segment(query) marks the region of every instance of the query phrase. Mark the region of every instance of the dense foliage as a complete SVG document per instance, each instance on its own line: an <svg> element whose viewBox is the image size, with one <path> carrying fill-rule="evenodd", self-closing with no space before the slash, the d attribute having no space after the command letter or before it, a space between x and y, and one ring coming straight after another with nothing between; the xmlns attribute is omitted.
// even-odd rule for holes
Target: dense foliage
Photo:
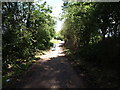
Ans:
<svg viewBox="0 0 120 90"><path fill-rule="evenodd" d="M52 13L51 9L53 8L46 6L46 2L45 2L42 4L36 4L32 2L3 2L2 5L2 33L3 33L2 37L3 41L2 43L3 51L2 49L3 55L3 75L4 75L11 71L13 73L16 67L18 70L18 67L22 69L24 63L27 63L30 59L32 57L35 55L36 50L43 50L50 47L50 41L54 35L55 32L54 27L55 22L50 14L50 13Z"/></svg>
<svg viewBox="0 0 120 90"><path fill-rule="evenodd" d="M63 35L61 35L61 31L59 31L55 33L55 37L54 38L58 40L63 40Z"/></svg>
<svg viewBox="0 0 120 90"><path fill-rule="evenodd" d="M11 74L17 73L15 72L20 73L22 69L28 66L28 64L27 63L31 61L34 56L36 52L40 50L44 50L50 47L51 44L50 41L54 36L55 39L62 40L64 37L65 43L65 47L70 50L69 53L73 58L78 60L80 67L87 69L96 78L95 81L99 86L100 87L119 87L119 73L120 73L118 69L119 67L120 51L120 2L99 3L93 2L72 2L66 1L64 0L63 9L63 13L64 13L62 17L64 20L64 24L62 30L56 34L54 28L55 22L52 16L51 15L52 11L52 7L46 6L46 2L43 3L39 5L32 2L3 2L2 5L2 40L3 38L2 47L2 51L3 77L6 79L2 81L5 81L11 77L8 77L13 75ZM54 42L59 43L53 39L51 42ZM79 64L77 63L76 67ZM59 34L61 33L62 35Z"/></svg>
<svg viewBox="0 0 120 90"><path fill-rule="evenodd" d="M94 74L97 78L98 79L97 82L100 82L101 87L115 87L119 86L118 83L118 75L119 71L118 69L119 65L119 61L120 57L119 58L120 52L119 53L120 47L120 4L119 2L111 3L112 2L106 3L84 2L73 2L75 3L69 2L64 2L63 8L64 12L64 13L63 17L65 21L62 30L62 35L64 35L65 44L66 48L69 48L73 55L77 56L79 59L79 57L83 58L84 61L89 62L88 66L91 64L94 68L92 68L88 67L89 70L90 71L94 73Z"/></svg>

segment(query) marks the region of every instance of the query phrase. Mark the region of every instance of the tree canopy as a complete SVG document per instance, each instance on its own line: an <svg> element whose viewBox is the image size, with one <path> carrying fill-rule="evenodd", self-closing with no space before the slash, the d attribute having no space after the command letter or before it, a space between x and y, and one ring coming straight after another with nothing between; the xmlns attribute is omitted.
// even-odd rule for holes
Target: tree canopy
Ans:
<svg viewBox="0 0 120 90"><path fill-rule="evenodd" d="M2 37L3 41L2 45L3 57L3 75L7 73L7 69L9 71L15 71L12 69L17 68L23 63L29 61L30 57L33 57L35 54L36 50L44 50L50 47L50 41L54 35L55 31L54 28L55 22L52 16L51 17L52 9L51 7L46 5L46 2L43 3L39 5L32 2L2 2L2 33L3 33Z"/></svg>
<svg viewBox="0 0 120 90"><path fill-rule="evenodd" d="M64 13L62 17L65 21L62 29L61 32L64 37L65 43L65 47L70 50L72 56L79 58L81 58L79 60L81 64L82 61L80 60L82 57L82 60L88 64L83 65L83 67L87 67L88 71L93 72L96 77L99 80L95 82L101 84L102 87L116 87L118 84L118 80L117 76L119 71L118 68L119 67L120 51L119 53L120 47L120 2L69 2L65 1L63 5L63 13ZM91 68L88 67L90 66Z"/></svg>
<svg viewBox="0 0 120 90"><path fill-rule="evenodd" d="M120 21L120 12L119 7L120 9L120 4L118 3L90 3L84 2L72 3L64 2L69 4L63 4L66 6L63 6L64 13L65 13L63 17L65 18L65 20L64 25L62 29L65 36L65 38L69 39L69 42L71 38L71 41L78 47L82 47L91 43L95 43L106 38L111 37L119 37L120 25L119 27Z"/></svg>

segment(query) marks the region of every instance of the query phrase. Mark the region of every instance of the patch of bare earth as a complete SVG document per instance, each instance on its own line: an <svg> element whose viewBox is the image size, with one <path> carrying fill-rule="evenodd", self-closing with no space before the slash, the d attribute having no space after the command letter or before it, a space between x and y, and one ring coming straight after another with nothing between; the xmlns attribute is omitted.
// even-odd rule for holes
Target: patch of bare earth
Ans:
<svg viewBox="0 0 120 90"><path fill-rule="evenodd" d="M45 53L45 55L42 55L40 60L39 60L30 67L27 72L25 72L24 76L23 76L21 81L17 84L16 85L15 87L28 88L85 88L85 86L82 79L79 78L76 73L73 69L69 64L67 61L67 57L66 59L64 52L63 54L63 50L61 46L60 48L58 44L55 51L51 51L51 50Z"/></svg>

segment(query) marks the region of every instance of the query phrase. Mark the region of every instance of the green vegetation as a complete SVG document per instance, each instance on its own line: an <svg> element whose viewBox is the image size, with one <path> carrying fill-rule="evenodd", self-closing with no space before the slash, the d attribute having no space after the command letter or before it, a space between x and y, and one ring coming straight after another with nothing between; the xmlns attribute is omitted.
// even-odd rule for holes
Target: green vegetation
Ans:
<svg viewBox="0 0 120 90"><path fill-rule="evenodd" d="M55 39L63 41L63 35L61 35L61 31L55 33L55 38L54 36Z"/></svg>
<svg viewBox="0 0 120 90"><path fill-rule="evenodd" d="M80 63L79 64L75 64L79 67L77 68L81 67L85 69L96 78L95 83L100 87L106 88L107 86L108 88L115 87L119 87L119 75L118 77L119 69L118 71L119 66L120 52L119 53L120 47L120 4L119 2L113 3L112 2L106 3L86 2L67 2L65 1L63 6L64 14L62 18L64 18L65 21L61 32L64 37L65 42L65 46L67 49L67 53L71 55L68 56L73 57L73 60L78 60L76 61Z"/></svg>
<svg viewBox="0 0 120 90"><path fill-rule="evenodd" d="M42 53L42 49L43 50L50 48L51 42L50 44L50 40L54 37L55 32L54 28L55 22L52 16L51 17L52 9L52 8L46 5L46 2L43 3L39 5L32 2L2 2L2 33L3 31L2 40L3 38L2 46L2 50L3 54L2 58L2 64L3 72L2 70L3 76L3 86L7 85L8 82L6 82L7 79L12 78L17 75L18 75L23 71L30 66L31 63L35 61L38 57L35 57L36 54L41 53Z"/></svg>
<svg viewBox="0 0 120 90"><path fill-rule="evenodd" d="M54 43L57 44L59 43L59 40L54 39L53 38L50 42L54 44Z"/></svg>
<svg viewBox="0 0 120 90"><path fill-rule="evenodd" d="M55 23L54 19L51 15L52 11L51 7L46 5L46 2L40 4L36 4L32 2L2 2L2 40L3 38L2 47L2 64L3 72L2 70L3 78L3 87L8 87L12 85L11 83L12 79L14 81L19 78L20 75L33 63L40 58L40 55L44 53L44 51L48 50L54 43L58 44L60 40L65 40L65 51L66 53L74 63L75 68L76 68L84 74L84 71L95 78L90 80L95 82L97 87L104 88L112 88L119 87L119 76L120 71L118 69L119 67L120 51L120 2L108 2L110 3L103 2L99 3L93 2L69 2L64 0L63 6L63 15L60 19L64 19L64 24L60 32L55 33L54 27Z"/></svg>

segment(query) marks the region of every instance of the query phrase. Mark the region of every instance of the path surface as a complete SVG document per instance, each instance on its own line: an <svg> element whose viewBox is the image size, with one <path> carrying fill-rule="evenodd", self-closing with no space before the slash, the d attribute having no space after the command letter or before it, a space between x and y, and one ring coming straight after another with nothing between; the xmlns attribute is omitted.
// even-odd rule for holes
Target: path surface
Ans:
<svg viewBox="0 0 120 90"><path fill-rule="evenodd" d="M21 84L23 84L22 87L25 88L83 88L85 87L82 80L78 77L73 69L66 60L68 59L66 58L64 52L63 54L63 50L61 46L60 48L58 44L57 47L55 51L51 51L50 49L50 51L45 53L45 55L42 55L40 60L39 60L30 67L29 69L26 73L26 75L22 78L24 78L24 82Z"/></svg>

